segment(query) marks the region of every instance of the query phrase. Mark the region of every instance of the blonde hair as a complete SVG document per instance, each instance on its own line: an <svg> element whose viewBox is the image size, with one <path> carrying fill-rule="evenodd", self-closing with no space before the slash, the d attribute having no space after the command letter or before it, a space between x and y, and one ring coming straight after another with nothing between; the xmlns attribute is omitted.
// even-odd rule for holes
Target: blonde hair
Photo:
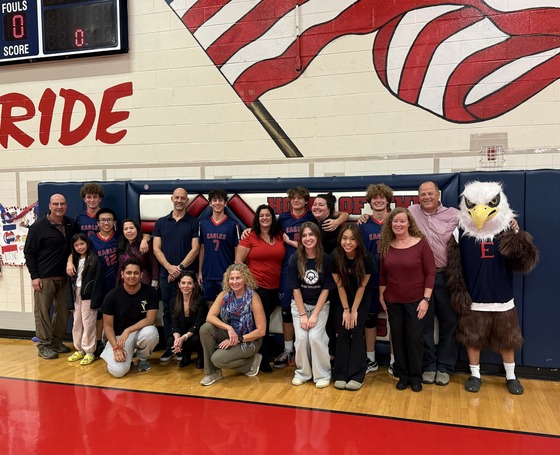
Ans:
<svg viewBox="0 0 560 455"><path fill-rule="evenodd" d="M222 287L224 291L229 292L231 289L229 285L229 279L232 272L236 271L240 272L243 279L245 283L245 287L249 289L256 289L257 285L255 280L247 265L242 263L237 263L229 266L226 270L224 274L222 283Z"/></svg>
<svg viewBox="0 0 560 455"><path fill-rule="evenodd" d="M409 223L408 232L411 237L424 238L423 234L418 227L413 216L410 213L406 207L397 207L390 212L383 225L379 242L379 253L380 257L384 256L388 251L391 243L396 237L392 228L392 222L395 216L401 213L406 213Z"/></svg>

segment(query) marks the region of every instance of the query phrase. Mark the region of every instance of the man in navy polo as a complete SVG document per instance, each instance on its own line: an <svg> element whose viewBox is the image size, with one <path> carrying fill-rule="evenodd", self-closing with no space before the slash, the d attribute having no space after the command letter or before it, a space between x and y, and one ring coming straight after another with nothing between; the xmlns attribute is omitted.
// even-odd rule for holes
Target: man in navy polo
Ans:
<svg viewBox="0 0 560 455"><path fill-rule="evenodd" d="M164 333L166 341L166 350L159 359L164 362L169 361L173 355L171 348L173 344L173 338L171 324L171 311L177 290L176 279L183 270L191 270L196 272L195 261L199 252L198 221L187 213L188 199L188 192L182 188L176 188L171 197L173 209L169 214L157 220L153 232L153 247L154 253L161 265L160 272L160 286L163 305L163 313Z"/></svg>

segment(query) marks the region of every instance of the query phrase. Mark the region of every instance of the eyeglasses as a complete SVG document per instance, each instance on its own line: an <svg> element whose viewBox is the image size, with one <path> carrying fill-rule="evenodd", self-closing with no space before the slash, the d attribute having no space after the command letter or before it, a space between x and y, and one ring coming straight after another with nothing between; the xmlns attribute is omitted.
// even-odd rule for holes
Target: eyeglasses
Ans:
<svg viewBox="0 0 560 455"><path fill-rule="evenodd" d="M101 223L110 223L114 221L114 219L110 219L104 218L106 219L99 219L98 221Z"/></svg>

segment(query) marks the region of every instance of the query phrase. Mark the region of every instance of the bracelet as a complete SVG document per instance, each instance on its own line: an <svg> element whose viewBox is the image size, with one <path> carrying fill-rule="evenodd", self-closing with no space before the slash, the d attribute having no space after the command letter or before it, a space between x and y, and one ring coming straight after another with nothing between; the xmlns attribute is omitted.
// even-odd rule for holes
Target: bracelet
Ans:
<svg viewBox="0 0 560 455"><path fill-rule="evenodd" d="M306 313L300 313L300 317L304 316L308 316L307 315Z"/></svg>
<svg viewBox="0 0 560 455"><path fill-rule="evenodd" d="M343 310L349 310L349 307L343 307Z"/></svg>
<svg viewBox="0 0 560 455"><path fill-rule="evenodd" d="M120 347L117 346L113 347L113 351L116 352L119 348Z"/></svg>

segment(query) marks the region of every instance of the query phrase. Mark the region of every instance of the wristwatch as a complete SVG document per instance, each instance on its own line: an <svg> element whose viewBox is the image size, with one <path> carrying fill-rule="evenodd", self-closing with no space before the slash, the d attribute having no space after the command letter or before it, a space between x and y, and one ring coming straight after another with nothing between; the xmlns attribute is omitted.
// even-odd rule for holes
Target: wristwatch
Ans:
<svg viewBox="0 0 560 455"><path fill-rule="evenodd" d="M424 300L428 303L430 303L431 299L431 297L428 297L424 296L423 299Z"/></svg>
<svg viewBox="0 0 560 455"><path fill-rule="evenodd" d="M238 337L240 343L241 343L245 342L243 340L243 335L242 335Z"/></svg>

